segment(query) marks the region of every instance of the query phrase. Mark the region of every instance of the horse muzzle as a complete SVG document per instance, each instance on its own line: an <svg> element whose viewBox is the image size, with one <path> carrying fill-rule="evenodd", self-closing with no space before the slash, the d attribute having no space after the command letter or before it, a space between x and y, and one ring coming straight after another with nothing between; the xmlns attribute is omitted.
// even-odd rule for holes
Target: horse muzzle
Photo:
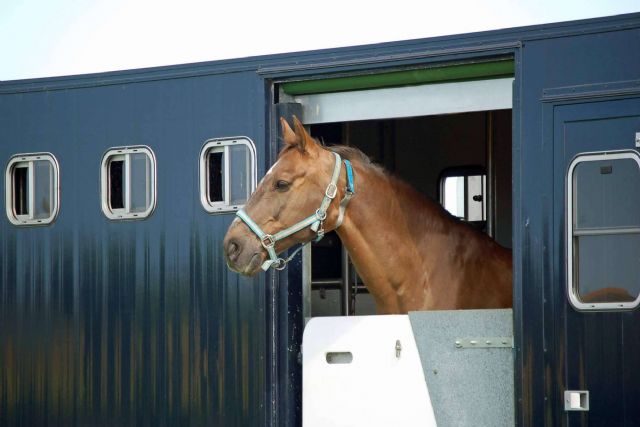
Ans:
<svg viewBox="0 0 640 427"><path fill-rule="evenodd" d="M245 226L238 224L232 224L225 237L223 243L223 248L227 264L230 269L241 274L248 276L253 276L260 271L262 265L266 259L266 252L256 237L252 234L248 233Z"/></svg>

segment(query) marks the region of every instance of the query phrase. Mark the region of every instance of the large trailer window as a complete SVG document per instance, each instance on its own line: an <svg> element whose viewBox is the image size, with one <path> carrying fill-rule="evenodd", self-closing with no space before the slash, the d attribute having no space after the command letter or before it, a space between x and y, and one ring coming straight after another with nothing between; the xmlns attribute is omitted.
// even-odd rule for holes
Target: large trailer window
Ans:
<svg viewBox="0 0 640 427"><path fill-rule="evenodd" d="M153 212L156 202L156 166L155 157L151 149L147 147L121 147L108 150L103 157L102 164L101 178L102 208L103 212L108 218L116 220L131 219L140 219L148 217Z"/></svg>
<svg viewBox="0 0 640 427"><path fill-rule="evenodd" d="M200 192L202 205L209 213L217 213L238 210L245 204L256 185L256 172L255 149L251 140L245 137L227 138L209 140L204 144L200 157Z"/></svg>
<svg viewBox="0 0 640 427"><path fill-rule="evenodd" d="M636 307L640 301L640 263L637 258L640 253L640 156L634 151L608 152L578 155L569 166L567 184L567 247L568 295L573 306L579 309L627 309Z"/></svg>
<svg viewBox="0 0 640 427"><path fill-rule="evenodd" d="M15 225L45 225L54 221L59 209L59 169L57 161L53 155L48 153L40 154L21 154L13 156L7 166L5 176L5 200L7 218Z"/></svg>

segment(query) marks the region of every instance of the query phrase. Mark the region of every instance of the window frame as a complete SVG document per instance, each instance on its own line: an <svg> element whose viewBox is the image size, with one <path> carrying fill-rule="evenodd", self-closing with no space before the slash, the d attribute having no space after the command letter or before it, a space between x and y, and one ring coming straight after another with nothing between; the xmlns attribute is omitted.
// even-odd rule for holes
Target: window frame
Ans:
<svg viewBox="0 0 640 427"><path fill-rule="evenodd" d="M101 208L103 213L108 219L116 221L123 220L139 220L148 218L155 211L157 200L157 163L155 155L152 149L147 146L126 146L122 147L114 147L110 148L103 154L101 162L100 182L101 192L100 196L101 200ZM130 158L131 154L139 154L141 153L146 154L149 160L150 169L147 173L150 180L150 201L149 206L145 211L139 212L131 212L130 201L131 186L130 177L131 173L130 164ZM110 187L109 164L115 157L119 161L124 161L124 166L123 202L124 208L112 209L110 205Z"/></svg>
<svg viewBox="0 0 640 427"><path fill-rule="evenodd" d="M205 141L199 155L199 171L200 193L200 200L203 207L208 213L213 214L235 212L242 208L244 204L229 204L231 188L230 171L229 165L230 159L228 147L235 145L244 145L248 147L250 160L249 158L250 187L248 197L254 192L257 185L257 163L255 146L252 140L245 136L239 136L235 137L213 138ZM209 153L222 150L223 154L223 162L225 174L224 179L223 200L215 202L209 201L209 172L208 157Z"/></svg>
<svg viewBox="0 0 640 427"><path fill-rule="evenodd" d="M12 156L7 164L5 171L5 209L7 217L11 223L17 226L42 226L52 224L56 219L59 213L60 207L60 167L56 158L52 153L46 152L40 152L38 153L26 153L16 154ZM33 199L35 194L35 172L33 164L36 161L48 161L52 167L52 175L51 180L53 184L50 195L52 203L50 217L37 219L33 217L35 210L35 204ZM27 201L29 208L29 214L25 215L19 215L15 212L15 208L13 202L14 198L13 179L13 171L18 165L27 163L27 183L29 190L29 200Z"/></svg>
<svg viewBox="0 0 640 427"><path fill-rule="evenodd" d="M485 167L478 165L471 165L469 166L459 166L449 167L443 170L442 171L439 176L438 189L439 193L438 197L440 205L452 215L461 220L470 223L487 223L488 213L488 177L487 172ZM445 195L445 180L452 177L465 177L465 205L464 209L465 213L465 217L459 217L449 212L445 205L446 200ZM483 199L481 203L482 215L484 219L480 220L468 220L469 212L468 200L466 187L468 185L466 181L470 176L481 176L483 192Z"/></svg>
<svg viewBox="0 0 640 427"><path fill-rule="evenodd" d="M566 289L569 302L578 311L625 311L635 309L640 303L640 291L634 301L626 302L583 302L579 295L578 283L574 283L574 250L575 226L574 211L574 171L580 163L591 161L626 159L634 159L640 171L640 154L634 150L613 150L609 151L587 152L577 154L569 164L565 178L565 245ZM615 234L640 234L640 227L629 227L629 230L617 230ZM594 230L589 230L590 235L611 235L608 228L602 228L603 232L599 233Z"/></svg>

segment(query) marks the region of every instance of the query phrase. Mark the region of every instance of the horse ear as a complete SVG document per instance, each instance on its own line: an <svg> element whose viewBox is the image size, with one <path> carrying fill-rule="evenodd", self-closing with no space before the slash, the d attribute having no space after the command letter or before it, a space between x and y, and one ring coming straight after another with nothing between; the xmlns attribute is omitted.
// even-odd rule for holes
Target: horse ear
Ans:
<svg viewBox="0 0 640 427"><path fill-rule="evenodd" d="M316 147L316 141L309 135L301 121L294 115L293 117L294 125L294 130L292 130L287 121L282 116L280 119L282 129L283 139L285 144L296 148L302 152L302 153L315 151Z"/></svg>
<svg viewBox="0 0 640 427"><path fill-rule="evenodd" d="M293 117L294 123L295 134L300 138L301 142L299 147L303 152L314 153L317 148L317 144L313 137L307 132L304 126L300 120L294 115Z"/></svg>
<svg viewBox="0 0 640 427"><path fill-rule="evenodd" d="M282 131L284 143L287 145L295 146L299 146L302 142L301 138L297 135L293 131L286 120L282 117L280 117L280 120Z"/></svg>

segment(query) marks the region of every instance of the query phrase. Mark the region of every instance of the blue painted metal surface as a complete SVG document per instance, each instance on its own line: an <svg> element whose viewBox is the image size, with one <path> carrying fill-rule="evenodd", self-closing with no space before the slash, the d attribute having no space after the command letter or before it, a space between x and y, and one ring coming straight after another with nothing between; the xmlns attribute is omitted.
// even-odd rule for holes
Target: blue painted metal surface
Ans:
<svg viewBox="0 0 640 427"><path fill-rule="evenodd" d="M561 410L560 392L577 375L564 367L593 350L590 340L606 338L606 345L620 345L634 356L639 350L628 342L638 327L637 313L584 316L567 307L564 297L561 237L556 228L564 211L557 199L557 183L552 173L555 147L552 105L595 100L615 87L619 98L637 93L620 83L640 79L639 57L633 49L639 41L640 14L625 16L395 43L83 76L0 83L0 160L4 163L17 152L51 151L61 163L61 214L52 226L20 229L0 218L0 425L298 425L300 418L300 368L297 362L302 329L300 262L292 263L288 272L243 279L225 269L220 245L232 215L209 216L198 202L197 159L202 144L207 138L246 135L256 143L260 176L277 152L272 86L274 80L307 78L502 57L514 57L516 64L514 97L513 186L514 304L516 419L519 425L564 425L575 421ZM149 145L155 152L158 165L158 205L150 219L126 223L110 222L101 214L99 198L99 163L106 148L124 145ZM639 399L637 385L628 374L630 361L624 358L622 397L628 408ZM592 84L607 84L609 89L589 93ZM618 410L617 405L603 405L604 416ZM570 331L579 331L581 339L567 341ZM573 87L575 96L563 96L565 87Z"/></svg>
<svg viewBox="0 0 640 427"><path fill-rule="evenodd" d="M565 207L565 176L570 161L577 152L635 148L633 127L640 125L630 110L640 110L640 56L628 50L640 40L640 20L636 19L635 26L549 39L542 38L524 42L521 60L522 80L520 106L521 119L517 154L520 167L514 169L519 185L513 190L520 195L521 205L517 212L519 226L514 231L518 236L521 267L520 291L523 304L518 312L522 333L519 345L522 353L522 398L530 408L522 408L522 425L635 425L640 423L634 402L640 401L640 390L634 384L640 383L640 376L630 368L640 356L636 342L640 325L640 313L579 313L567 303L566 284L564 223ZM569 389L590 390L590 412L564 412L563 391ZM625 120L609 119L617 116L629 117ZM612 104L605 100L626 99ZM569 110L573 116L564 120Z"/></svg>
<svg viewBox="0 0 640 427"><path fill-rule="evenodd" d="M249 281L229 272L223 260L220 243L234 214L211 216L201 207L198 195L198 154L206 138L245 134L257 142L259 159L264 159L262 105L242 91L252 90L252 96L261 97L260 84L253 72L224 75L7 95L0 96L1 158L4 163L12 153L51 150L59 160L61 176L61 213L51 227L20 228L10 225L3 212L0 229L0 425L265 425L265 362L268 339L266 327L265 277ZM108 221L100 210L99 168L102 155L109 147L142 144L152 147L158 160L158 203L154 214L146 220L126 222Z"/></svg>
<svg viewBox="0 0 640 427"><path fill-rule="evenodd" d="M577 412L567 414L567 424L571 426L586 425L640 425L640 414L635 407L640 398L640 371L634 368L640 358L640 311L599 313L577 312L568 305L561 289L556 289L553 295L558 302L558 316L565 321L556 326L553 337L557 342L557 350L548 364L558 366L558 378L566 389L590 390L590 411L581 413ZM579 153L607 150L630 149L635 148L635 134L640 128L640 87L636 87L636 96L614 96L607 99L589 97L565 106L558 100L546 106L548 115L553 117L554 183L554 204L561 207L564 203L565 185L564 176L573 157ZM556 284L566 288L566 277L559 273L563 271L565 244L556 247L555 268ZM561 235L564 230L564 216L554 215L554 235ZM629 68L640 72L640 57L629 58ZM623 258L623 253L609 255ZM632 215L640 215L638 212L626 212ZM640 39L640 30L635 36ZM564 91L568 96L571 91Z"/></svg>

